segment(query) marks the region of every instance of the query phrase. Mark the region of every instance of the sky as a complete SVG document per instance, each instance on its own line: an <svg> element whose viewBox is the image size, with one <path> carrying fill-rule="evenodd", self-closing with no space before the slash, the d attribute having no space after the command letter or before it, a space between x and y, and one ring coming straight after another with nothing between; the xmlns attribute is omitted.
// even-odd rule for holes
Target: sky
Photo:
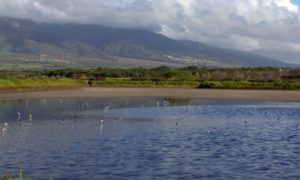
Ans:
<svg viewBox="0 0 300 180"><path fill-rule="evenodd" d="M300 0L292 0L292 4L293 3L297 5L300 5Z"/></svg>
<svg viewBox="0 0 300 180"><path fill-rule="evenodd" d="M92 24L96 24L117 27L123 27L147 29L177 39L182 39L198 41L210 45L241 50L248 51L274 58L287 62L300 64L300 0L0 0L0 16L30 19L41 22L71 23Z"/></svg>

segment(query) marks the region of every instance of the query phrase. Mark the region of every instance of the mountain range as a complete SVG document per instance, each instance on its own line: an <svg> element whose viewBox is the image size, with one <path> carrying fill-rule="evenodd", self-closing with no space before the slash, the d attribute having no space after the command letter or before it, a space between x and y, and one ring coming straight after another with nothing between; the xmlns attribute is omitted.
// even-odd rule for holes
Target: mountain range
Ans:
<svg viewBox="0 0 300 180"><path fill-rule="evenodd" d="M10 18L0 18L0 63L29 63L44 64L71 65L78 64L95 66L93 65L130 66L154 66L158 65L187 66L191 65L215 67L268 66L290 66L289 64L279 61L247 52L229 49L225 49L209 46L202 43L190 41L172 39L161 34L145 30L107 27L96 25L68 24L46 23L40 23L27 20L23 20Z"/></svg>

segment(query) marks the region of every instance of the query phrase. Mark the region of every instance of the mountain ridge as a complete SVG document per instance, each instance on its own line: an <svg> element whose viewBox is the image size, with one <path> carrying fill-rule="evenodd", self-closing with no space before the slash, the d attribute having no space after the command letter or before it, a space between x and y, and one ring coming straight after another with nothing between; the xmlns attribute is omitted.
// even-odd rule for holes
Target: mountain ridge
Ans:
<svg viewBox="0 0 300 180"><path fill-rule="evenodd" d="M13 54L34 55L38 57L43 56L48 57L50 62L52 57L58 57L67 59L72 57L74 62L81 58L80 63L92 63L94 62L84 61L84 57L100 59L114 59L111 57L120 57L158 61L186 65L209 66L231 67L244 66L289 66L289 64L261 56L246 52L209 46L199 42L183 40L175 40L158 33L145 30L122 28L113 28L104 26L96 25L64 24L46 23L39 23L27 20L21 20L10 18L0 18L0 52L8 52Z"/></svg>

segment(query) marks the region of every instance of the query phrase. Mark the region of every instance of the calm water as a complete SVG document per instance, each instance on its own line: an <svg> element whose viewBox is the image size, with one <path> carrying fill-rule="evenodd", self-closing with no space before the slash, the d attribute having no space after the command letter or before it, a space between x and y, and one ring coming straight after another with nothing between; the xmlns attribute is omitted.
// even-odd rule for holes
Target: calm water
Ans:
<svg viewBox="0 0 300 180"><path fill-rule="evenodd" d="M285 179L300 179L300 103L263 102L259 101L207 101L201 100L152 98L136 99L48 99L7 102L0 102L0 129L4 128L4 122L8 123L7 129L0 132L0 176L8 172L18 173L19 169L23 169L25 176L34 179L47 179L50 175L56 179ZM21 113L21 118L18 122L17 111ZM32 113L32 121L29 121L28 113Z"/></svg>

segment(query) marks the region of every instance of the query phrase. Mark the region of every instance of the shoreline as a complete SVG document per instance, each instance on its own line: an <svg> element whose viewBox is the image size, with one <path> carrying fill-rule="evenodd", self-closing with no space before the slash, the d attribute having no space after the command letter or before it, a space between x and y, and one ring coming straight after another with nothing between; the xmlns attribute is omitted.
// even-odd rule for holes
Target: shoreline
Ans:
<svg viewBox="0 0 300 180"><path fill-rule="evenodd" d="M273 101L296 102L300 102L300 90L241 90L219 89L204 89L182 88L101 88L89 88L85 87L87 88L83 88L56 90L28 91L0 92L0 100L4 101L7 100L24 100L28 99L51 98L107 98L146 97L158 97L181 98L197 98L201 99L224 100L256 100Z"/></svg>

